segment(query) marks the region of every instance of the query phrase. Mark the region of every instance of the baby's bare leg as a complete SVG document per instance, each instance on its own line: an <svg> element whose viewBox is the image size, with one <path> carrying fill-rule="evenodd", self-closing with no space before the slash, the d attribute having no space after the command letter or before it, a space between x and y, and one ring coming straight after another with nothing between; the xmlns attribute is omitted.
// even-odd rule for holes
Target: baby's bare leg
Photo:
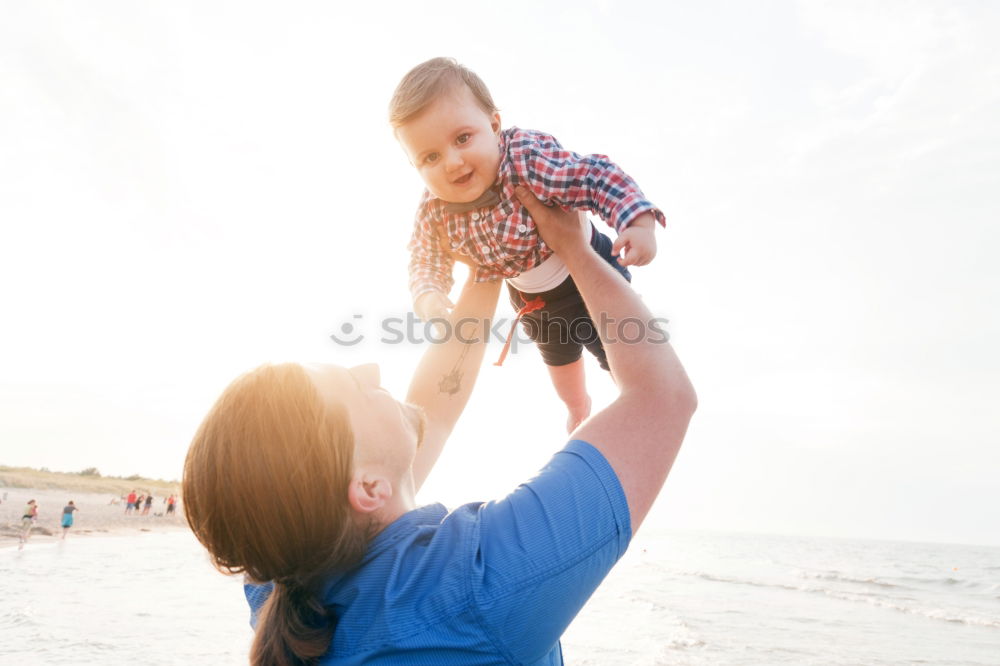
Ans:
<svg viewBox="0 0 1000 666"><path fill-rule="evenodd" d="M567 427L567 432L570 433L589 416L591 408L591 399L587 392L585 375L584 360L583 357L567 365L555 366L547 366L549 371L552 382L560 399L564 402L568 410Z"/></svg>

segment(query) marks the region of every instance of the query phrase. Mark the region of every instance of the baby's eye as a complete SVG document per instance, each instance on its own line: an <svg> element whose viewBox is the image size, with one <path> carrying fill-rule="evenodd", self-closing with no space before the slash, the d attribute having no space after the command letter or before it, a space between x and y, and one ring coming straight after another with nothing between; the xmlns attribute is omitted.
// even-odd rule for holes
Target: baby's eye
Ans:
<svg viewBox="0 0 1000 666"><path fill-rule="evenodd" d="M462 144L468 143L467 142L471 139L470 134L466 133L463 133L457 137L457 143Z"/></svg>
<svg viewBox="0 0 1000 666"><path fill-rule="evenodd" d="M426 163L432 163L437 161L439 157L438 153L434 152L429 154L425 156L424 161Z"/></svg>

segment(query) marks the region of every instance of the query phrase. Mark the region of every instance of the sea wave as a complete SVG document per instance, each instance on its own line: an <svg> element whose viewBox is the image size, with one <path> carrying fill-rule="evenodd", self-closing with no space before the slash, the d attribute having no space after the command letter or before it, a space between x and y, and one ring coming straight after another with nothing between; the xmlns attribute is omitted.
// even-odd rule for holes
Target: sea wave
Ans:
<svg viewBox="0 0 1000 666"><path fill-rule="evenodd" d="M4 609L0 614L0 626L19 627L26 627L37 626L39 623L34 614L30 607L13 607Z"/></svg>
<svg viewBox="0 0 1000 666"><path fill-rule="evenodd" d="M939 621L957 624L995 628L1000 629L1000 618L971 614L966 611L949 610L938 608L927 608L916 606L906 606L894 603L890 600L878 599L830 590L818 590L831 597L852 602L862 602L878 607L885 608L908 614L916 615Z"/></svg>
<svg viewBox="0 0 1000 666"><path fill-rule="evenodd" d="M864 603L872 606L925 617L929 619L951 623L1000 629L1000 618L978 614L962 609L948 609L920 606L918 600L911 597L891 597L884 594L877 594L866 592L837 590L822 586L799 585L719 575L702 571L693 571L686 574L687 575L714 582L784 590L821 595L840 600L856 603ZM910 605L902 603L907 601L918 602ZM853 579L859 582L868 582L864 579Z"/></svg>
<svg viewBox="0 0 1000 666"><path fill-rule="evenodd" d="M907 586L889 582L875 577L865 578L860 578L852 576L836 571L831 571L822 573L800 572L799 577L808 579L825 580L857 584L874 586L887 589L909 589Z"/></svg>

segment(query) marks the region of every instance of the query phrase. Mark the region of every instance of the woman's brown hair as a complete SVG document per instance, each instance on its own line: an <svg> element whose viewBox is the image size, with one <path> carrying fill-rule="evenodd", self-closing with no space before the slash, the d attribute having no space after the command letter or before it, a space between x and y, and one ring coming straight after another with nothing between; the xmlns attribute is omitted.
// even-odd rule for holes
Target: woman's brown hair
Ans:
<svg viewBox="0 0 1000 666"><path fill-rule="evenodd" d="M465 84L472 93L478 104L487 115L494 115L498 110L487 87L478 75L452 58L437 57L420 64L409 71L398 84L389 105L389 119L391 125L395 130L420 114L439 96L454 89L459 84Z"/></svg>
<svg viewBox="0 0 1000 666"><path fill-rule="evenodd" d="M354 439L347 413L342 405L325 403L302 366L294 364L263 366L240 377L227 387L205 418L191 444L184 466L183 489L185 515L198 540L209 550L216 568L229 573L244 572L254 582L275 581L274 589L259 613L251 656L251 664L312 664L327 651L337 622L317 596L326 573L351 568L362 559L371 530L355 519L346 496L352 473Z"/></svg>

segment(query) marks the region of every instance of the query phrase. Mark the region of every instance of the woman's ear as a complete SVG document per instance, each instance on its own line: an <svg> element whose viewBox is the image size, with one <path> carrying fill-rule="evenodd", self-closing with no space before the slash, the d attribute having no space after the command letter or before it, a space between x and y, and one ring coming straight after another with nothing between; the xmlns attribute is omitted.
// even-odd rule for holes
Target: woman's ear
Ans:
<svg viewBox="0 0 1000 666"><path fill-rule="evenodd" d="M359 470L354 476L348 488L348 499L352 508L359 513L369 514L383 507L392 496L393 492L391 483L384 477L367 474Z"/></svg>

